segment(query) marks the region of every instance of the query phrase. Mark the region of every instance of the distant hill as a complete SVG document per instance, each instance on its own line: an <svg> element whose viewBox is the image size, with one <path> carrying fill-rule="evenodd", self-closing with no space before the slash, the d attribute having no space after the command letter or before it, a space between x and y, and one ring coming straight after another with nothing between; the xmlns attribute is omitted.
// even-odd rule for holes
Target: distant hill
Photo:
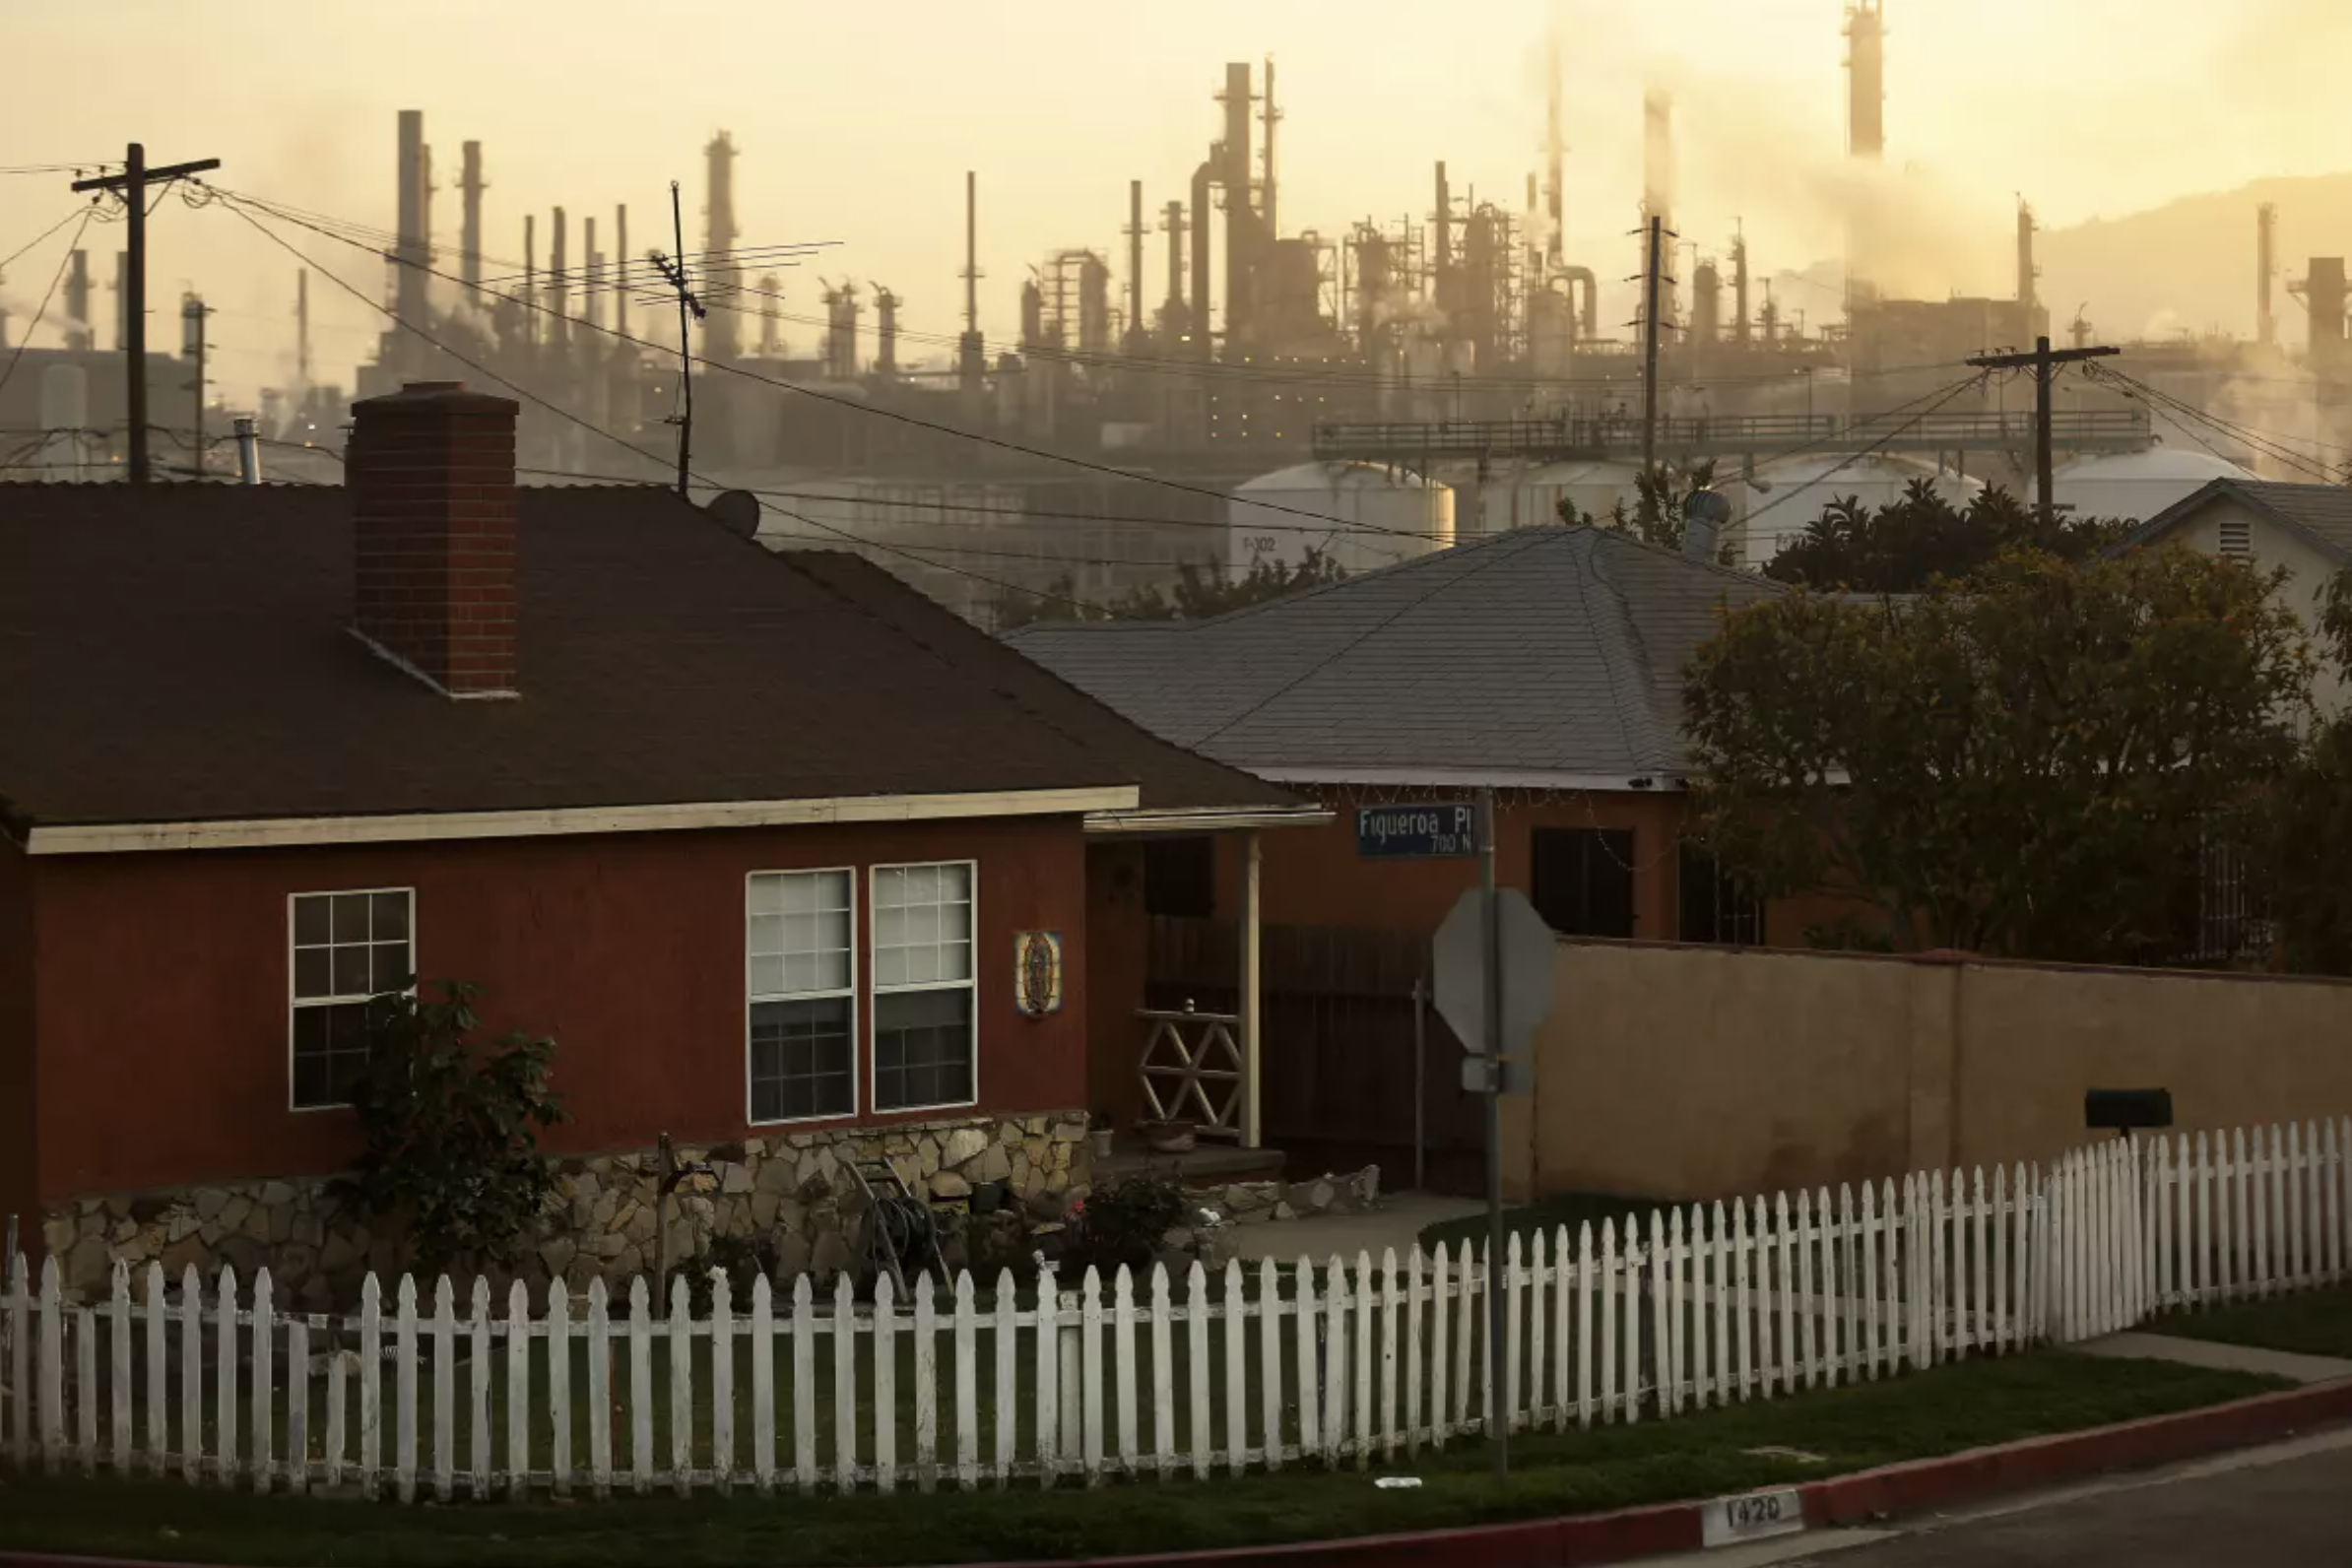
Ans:
<svg viewBox="0 0 2352 1568"><path fill-rule="evenodd" d="M2264 201L2278 206L2276 310L2280 340L2299 348L2307 338L2302 302L2286 294L2286 284L2303 276L2313 255L2352 255L2352 172L2319 176L2265 179L2229 192L2187 196L2151 211L2045 231L2040 239L2041 293L2059 336L2080 305L2098 337L2110 341L2175 337L2186 331L2251 338L2255 329L2256 211Z"/></svg>

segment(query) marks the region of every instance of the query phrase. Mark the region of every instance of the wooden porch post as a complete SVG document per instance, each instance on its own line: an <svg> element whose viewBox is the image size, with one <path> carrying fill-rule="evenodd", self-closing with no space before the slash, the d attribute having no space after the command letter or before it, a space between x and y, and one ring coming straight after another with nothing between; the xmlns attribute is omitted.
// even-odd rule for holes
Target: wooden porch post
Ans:
<svg viewBox="0 0 2352 1568"><path fill-rule="evenodd" d="M1253 1149L1262 1146L1260 1081L1261 1016L1261 844L1258 830L1250 830L1246 836L1244 905L1240 927L1242 947L1240 1015L1241 1042L1244 1065L1244 1097L1243 1146Z"/></svg>

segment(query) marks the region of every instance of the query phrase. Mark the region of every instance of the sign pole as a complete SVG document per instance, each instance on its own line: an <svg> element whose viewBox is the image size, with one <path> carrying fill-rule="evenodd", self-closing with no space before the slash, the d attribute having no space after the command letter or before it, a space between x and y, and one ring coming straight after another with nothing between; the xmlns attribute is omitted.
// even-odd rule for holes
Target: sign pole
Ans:
<svg viewBox="0 0 2352 1568"><path fill-rule="evenodd" d="M1493 1475L1498 1481L1508 1476L1509 1449L1504 1333L1506 1324L1501 1139L1501 1079L1503 1047L1501 912L1497 888L1497 822L1492 787L1481 787L1477 795L1481 845L1481 875L1485 1006L1483 1046L1490 1075L1485 1101L1487 1218L1486 1291L1488 1367L1488 1434Z"/></svg>

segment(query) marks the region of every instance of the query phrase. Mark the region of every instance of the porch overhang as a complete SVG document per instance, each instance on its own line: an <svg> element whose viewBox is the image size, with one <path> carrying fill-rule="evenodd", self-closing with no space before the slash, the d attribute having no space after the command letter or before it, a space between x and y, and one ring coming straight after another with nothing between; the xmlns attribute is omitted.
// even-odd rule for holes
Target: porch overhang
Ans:
<svg viewBox="0 0 2352 1568"><path fill-rule="evenodd" d="M1327 807L1303 805L1295 808L1134 809L1090 813L1084 819L1084 832L1090 836L1184 836L1230 831L1253 831L1270 828L1328 825L1338 815Z"/></svg>

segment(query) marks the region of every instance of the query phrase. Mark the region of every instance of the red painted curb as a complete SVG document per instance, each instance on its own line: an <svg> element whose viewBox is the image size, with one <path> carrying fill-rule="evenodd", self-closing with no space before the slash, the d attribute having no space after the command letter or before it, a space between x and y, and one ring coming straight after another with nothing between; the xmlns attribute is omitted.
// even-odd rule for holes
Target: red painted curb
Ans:
<svg viewBox="0 0 2352 1568"><path fill-rule="evenodd" d="M2306 1428L2352 1420L2352 1380L2266 1395L2231 1404L1900 1465L1797 1485L1807 1529L1856 1525L2119 1470L2150 1468L2276 1439ZM980 1568L1577 1568L1702 1548L1705 1499L1609 1512L1440 1532L1141 1556L1051 1560ZM0 1550L0 1568L174 1568L169 1564Z"/></svg>
<svg viewBox="0 0 2352 1568"><path fill-rule="evenodd" d="M2352 1380L2276 1393L2221 1405L2077 1432L2060 1434L1820 1480L1799 1487L1808 1528L1860 1524L2001 1493L2054 1485L2110 1471L2150 1468L2275 1439L2305 1427L2352 1420Z"/></svg>

